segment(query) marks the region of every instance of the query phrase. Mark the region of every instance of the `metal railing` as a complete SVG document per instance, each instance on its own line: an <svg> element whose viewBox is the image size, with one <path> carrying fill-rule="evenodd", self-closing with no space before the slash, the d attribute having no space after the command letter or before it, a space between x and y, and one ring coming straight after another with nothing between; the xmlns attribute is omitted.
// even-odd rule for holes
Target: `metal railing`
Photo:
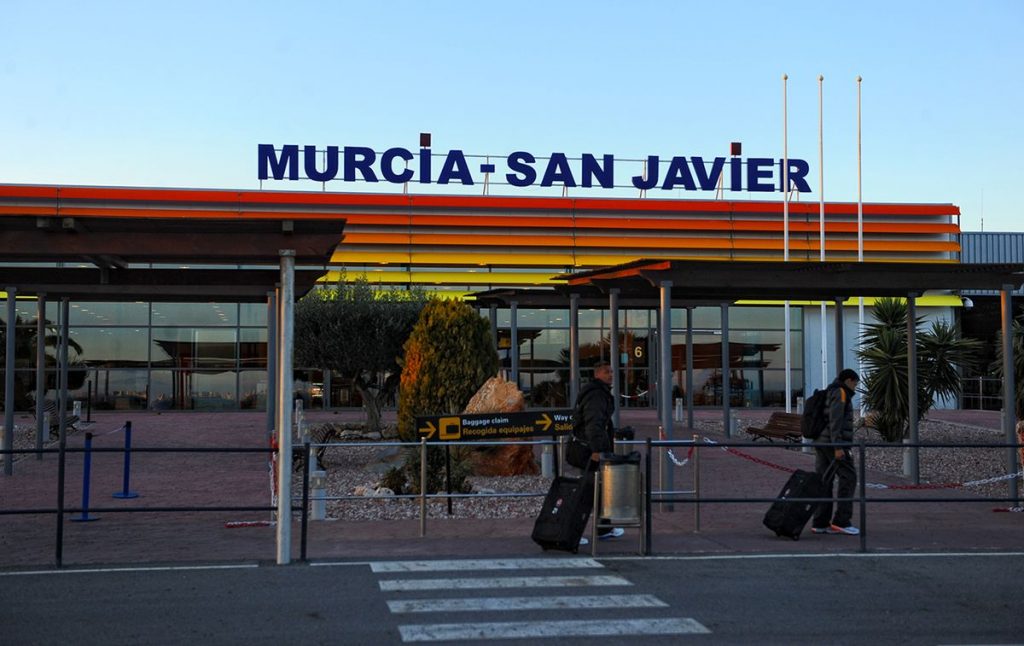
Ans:
<svg viewBox="0 0 1024 646"><path fill-rule="evenodd" d="M670 509L673 504L693 504L695 528L699 531L701 523L700 507L706 504L728 504L773 503L779 501L779 497L704 497L701 492L701 453L710 449L746 448L759 449L779 449L779 445L725 441L708 443L695 435L692 440L666 440L624 441L624 445L634 445L645 450L643 501L646 522L644 554L652 554L653 520L651 509L654 504L664 505ZM57 507L0 509L0 516L52 514L56 516L55 564L61 568L63 560L63 523L65 514L90 513L239 512L276 512L276 505L233 505L199 506L194 505L113 507L68 506L64 504L65 476L64 462L67 453L207 453L211 454L254 453L272 454L277 450L271 447L134 447L22 449L0 451L0 455L13 454L59 454ZM292 498L291 512L300 514L300 561L307 561L308 529L310 502L310 467L313 449L321 447L418 447L420 454L420 493L377 497L373 500L419 500L420 536L426 536L427 501L439 499L467 499L541 497L547 493L427 493L427 449L448 446L516 446L558 445L560 441L548 439L533 441L466 441L428 444L425 439L418 442L350 442L315 444L305 443L293 450L304 455L301 496ZM867 448L908 449L960 449L971 448L1020 450L1020 443L933 444L929 443L904 444L868 443L862 440L856 444L842 443L817 444L822 447L839 447L858 451L858 493L850 498L801 498L804 502L849 501L859 504L860 550L867 551L868 505L896 503L958 503L1005 502L1020 505L1019 497L906 497L894 498L868 497L867 492L865 454ZM682 464L670 453L673 448L689 449L693 465L693 490L658 490L651 486L653 465L656 461L664 474L666 454L679 466L691 461L689 456ZM319 498L323 500L366 500L367 496L345 495ZM792 472L791 467L778 467Z"/></svg>
<svg viewBox="0 0 1024 646"><path fill-rule="evenodd" d="M868 526L867 512L869 504L954 503L1005 502L1019 507L1021 497L906 497L894 498L868 497L866 477L866 448L905 449L966 449L970 448L1011 450L1020 453L1021 443L903 443L896 445L888 443L868 443L862 437L858 443L814 443L815 447L855 449L858 453L857 468L857 494L849 498L828 497L818 498L793 498L805 502L853 502L859 504L860 540L860 552L867 552ZM705 497L701 495L700 452L712 449L732 448L779 449L778 445L767 445L762 443L721 441L712 443L703 443L695 435L693 440L646 440L645 481L650 484L654 450L659 448L690 447L693 453L694 472L693 477L694 487L693 491L656 491L648 484L644 491L645 517L647 521L645 555L652 553L652 504L693 504L695 531L700 531L700 508L702 504L721 503L725 504L774 503L784 499L777 497ZM1014 474L1008 474L991 480L1000 480L1024 477L1024 469ZM941 487L905 485L901 489L917 488L934 490ZM678 497L678 494L692 494L692 497Z"/></svg>
<svg viewBox="0 0 1024 646"><path fill-rule="evenodd" d="M997 411L1002 409L1003 394L1002 389L1003 380L993 377L976 376L962 378L961 408L972 410L990 410Z"/></svg>

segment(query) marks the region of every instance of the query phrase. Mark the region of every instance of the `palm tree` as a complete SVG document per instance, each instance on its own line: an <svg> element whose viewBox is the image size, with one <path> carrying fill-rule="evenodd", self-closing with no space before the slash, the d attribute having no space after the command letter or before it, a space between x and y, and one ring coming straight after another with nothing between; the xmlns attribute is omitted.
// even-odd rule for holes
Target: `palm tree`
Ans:
<svg viewBox="0 0 1024 646"><path fill-rule="evenodd" d="M1024 326L1021 319L1017 318L1012 321L1011 336L1012 351L1014 358L1015 386L1016 390L1015 397L1015 406L1017 419L1024 417ZM1003 351L1002 332L997 333L997 360L990 366L993 372L1002 382L1003 376Z"/></svg>
<svg viewBox="0 0 1024 646"><path fill-rule="evenodd" d="M866 403L873 416L875 427L886 441L898 442L905 438L909 427L907 321L910 312L904 299L882 298L876 304L872 313L876 323L866 325L861 335L857 353L866 369L863 387L866 392ZM923 418L937 400L956 397L961 393L960 371L977 365L981 345L979 341L962 337L957 326L944 320L934 321L927 330L922 330L923 316L915 320L918 382L918 419Z"/></svg>

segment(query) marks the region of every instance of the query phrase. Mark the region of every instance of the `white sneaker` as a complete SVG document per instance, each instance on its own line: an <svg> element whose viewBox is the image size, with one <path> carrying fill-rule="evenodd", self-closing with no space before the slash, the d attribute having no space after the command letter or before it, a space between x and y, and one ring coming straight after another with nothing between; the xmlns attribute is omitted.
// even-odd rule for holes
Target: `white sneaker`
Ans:
<svg viewBox="0 0 1024 646"><path fill-rule="evenodd" d="M585 537L581 537L579 544L581 546L589 545L589 541L590 540Z"/></svg>
<svg viewBox="0 0 1024 646"><path fill-rule="evenodd" d="M608 532L599 534L598 537L599 540L605 540L620 537L624 535L624 529L616 527L609 530Z"/></svg>
<svg viewBox="0 0 1024 646"><path fill-rule="evenodd" d="M843 527L833 524L825 530L829 534L860 535L860 530L856 527L851 525L849 526Z"/></svg>

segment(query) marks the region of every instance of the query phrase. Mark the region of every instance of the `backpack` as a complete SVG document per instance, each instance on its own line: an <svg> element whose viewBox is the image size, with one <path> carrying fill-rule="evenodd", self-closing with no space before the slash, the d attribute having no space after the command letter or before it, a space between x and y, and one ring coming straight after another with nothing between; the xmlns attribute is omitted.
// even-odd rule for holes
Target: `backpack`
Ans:
<svg viewBox="0 0 1024 646"><path fill-rule="evenodd" d="M801 433L803 437L812 440L817 440L828 424L828 398L831 387L824 389L815 389L814 393L806 400L801 420Z"/></svg>

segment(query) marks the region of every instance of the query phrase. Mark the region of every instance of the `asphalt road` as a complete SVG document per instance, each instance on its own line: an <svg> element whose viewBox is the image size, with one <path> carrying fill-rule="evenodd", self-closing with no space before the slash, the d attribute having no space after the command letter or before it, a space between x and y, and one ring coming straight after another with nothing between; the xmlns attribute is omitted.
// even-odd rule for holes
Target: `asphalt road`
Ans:
<svg viewBox="0 0 1024 646"><path fill-rule="evenodd" d="M396 644L412 641L443 643L480 643L499 638L519 638L521 644L556 640L562 645L603 643L686 644L1024 644L1024 554L853 555L627 558L545 557L530 559L356 563L278 566L255 564L162 568L71 569L43 571L0 571L0 644Z"/></svg>

